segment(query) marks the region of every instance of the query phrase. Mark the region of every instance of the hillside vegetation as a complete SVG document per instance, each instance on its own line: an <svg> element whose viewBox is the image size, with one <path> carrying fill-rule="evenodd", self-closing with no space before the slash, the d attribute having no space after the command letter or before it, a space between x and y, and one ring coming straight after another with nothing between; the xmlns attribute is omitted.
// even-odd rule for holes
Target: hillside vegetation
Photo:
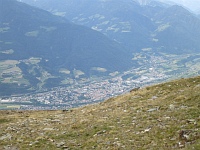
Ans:
<svg viewBox="0 0 200 150"><path fill-rule="evenodd" d="M69 110L49 111L0 111L0 149L53 149L107 149L111 150L124 149L128 150L137 149L162 149L166 150L177 149L200 149L200 77L194 77L196 78L184 79L174 81L140 89L105 101L99 104L91 105Z"/></svg>

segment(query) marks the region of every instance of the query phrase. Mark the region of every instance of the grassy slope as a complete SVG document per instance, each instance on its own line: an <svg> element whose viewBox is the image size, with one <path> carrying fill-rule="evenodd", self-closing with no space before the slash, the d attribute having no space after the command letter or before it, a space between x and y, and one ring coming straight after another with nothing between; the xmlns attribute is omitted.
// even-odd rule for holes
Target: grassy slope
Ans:
<svg viewBox="0 0 200 150"><path fill-rule="evenodd" d="M0 149L9 147L23 149L97 149L124 149L128 150L135 149L170 149L200 149L200 77L196 77L196 78L184 79L144 88L137 91L113 98L99 104L92 105L74 109L69 111L0 111Z"/></svg>

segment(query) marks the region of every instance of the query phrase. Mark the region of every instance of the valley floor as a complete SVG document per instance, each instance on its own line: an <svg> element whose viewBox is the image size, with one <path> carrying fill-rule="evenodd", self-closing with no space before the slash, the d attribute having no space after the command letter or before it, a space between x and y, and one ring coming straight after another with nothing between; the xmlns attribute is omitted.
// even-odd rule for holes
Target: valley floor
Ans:
<svg viewBox="0 0 200 150"><path fill-rule="evenodd" d="M97 78L89 80L85 83L77 79L71 86L65 86L54 88L50 90L36 93L32 94L18 95L19 96L2 97L0 99L0 109L17 109L34 110L67 109L93 103L96 103L115 96L129 92L132 89L138 87L142 87L153 84L180 78L184 77L188 77L195 76L199 75L200 69L200 63L199 58L200 54L171 55L160 53L161 54L156 54L150 51L151 52L143 52L135 54L133 60L137 60L140 65L139 67L131 69L123 73L117 74L112 77L100 79L101 78Z"/></svg>

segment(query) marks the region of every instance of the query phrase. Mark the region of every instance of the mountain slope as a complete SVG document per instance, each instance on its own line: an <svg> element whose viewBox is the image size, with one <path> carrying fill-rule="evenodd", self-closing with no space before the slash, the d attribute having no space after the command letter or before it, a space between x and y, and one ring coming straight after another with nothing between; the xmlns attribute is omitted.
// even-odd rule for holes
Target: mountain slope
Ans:
<svg viewBox="0 0 200 150"><path fill-rule="evenodd" d="M197 78L183 79L143 88L121 96L113 98L101 103L87 106L70 110L56 111L0 111L0 148L25 149L95 149L179 149L200 149L200 101L200 96L199 92L200 88L200 77L196 77Z"/></svg>
<svg viewBox="0 0 200 150"><path fill-rule="evenodd" d="M79 0L75 1L71 0L69 1L63 0L58 3L52 0L47 4L47 1L43 1L42 3L38 1L33 2L32 0L23 1L28 3L39 7L43 9L51 11L54 14L63 16L77 24L81 24L103 33L109 37L121 43L132 52L137 51L149 44L149 40L148 38L149 32L155 28L151 20L142 14L140 13L141 7L138 3L131 0L124 1L122 0L115 1L111 0L107 1L96 0L98 1L86 0Z"/></svg>
<svg viewBox="0 0 200 150"><path fill-rule="evenodd" d="M102 34L98 32L85 27L73 24L63 18L53 15L47 12L13 0L0 0L0 16L0 40L1 44L0 49L0 66L3 68L0 73L1 81L0 88L7 90L5 88L10 82L15 83L14 87L19 88L21 87L26 89L31 88L53 87L56 85L60 85L62 81L70 77L71 78L88 77L96 75L107 75L112 72L117 71L123 71L133 66L132 65L131 56L126 52L125 48L118 43L111 40ZM105 72L98 71L98 68L103 68ZM53 79L57 82L52 82Z"/></svg>
<svg viewBox="0 0 200 150"><path fill-rule="evenodd" d="M39 7L43 9L47 10L57 15L61 15L78 24L84 25L101 32L113 39L121 43L128 48L130 52L135 52L145 48L150 48L154 50L170 53L189 53L199 51L200 47L199 40L199 32L200 20L191 13L184 8L180 6L173 6L160 2L152 0L148 1L138 1L129 0L125 1L119 0L117 2L113 0L105 1L98 0L94 1L90 0L79 0L75 1L71 0L63 0L58 3L52 0L50 2L44 1L43 2L30 0L21 0L23 1Z"/></svg>
<svg viewBox="0 0 200 150"><path fill-rule="evenodd" d="M181 6L174 5L174 6L168 8L163 11L155 16L154 18L158 23L159 21L158 26L159 25L155 33L154 38L159 39L157 43L159 45L163 45L169 52L173 52L174 49L178 49L176 51L177 53L190 52L196 52L200 50L199 40L200 34L200 21L196 16L192 14Z"/></svg>

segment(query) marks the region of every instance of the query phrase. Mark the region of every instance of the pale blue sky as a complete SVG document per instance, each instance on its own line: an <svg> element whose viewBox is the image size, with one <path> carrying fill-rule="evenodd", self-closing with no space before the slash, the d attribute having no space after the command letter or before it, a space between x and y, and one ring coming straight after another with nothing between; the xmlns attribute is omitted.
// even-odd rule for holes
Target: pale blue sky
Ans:
<svg viewBox="0 0 200 150"><path fill-rule="evenodd" d="M159 0L164 2L169 1L170 1L181 4L182 5L189 8L194 11L199 11L200 13L200 0Z"/></svg>
<svg viewBox="0 0 200 150"><path fill-rule="evenodd" d="M197 13L197 11L200 15L200 0L156 0L158 1L171 4L175 4L173 3L179 4L185 7L190 9L192 11ZM139 1L141 3L145 4L147 2L152 0L136 0Z"/></svg>

